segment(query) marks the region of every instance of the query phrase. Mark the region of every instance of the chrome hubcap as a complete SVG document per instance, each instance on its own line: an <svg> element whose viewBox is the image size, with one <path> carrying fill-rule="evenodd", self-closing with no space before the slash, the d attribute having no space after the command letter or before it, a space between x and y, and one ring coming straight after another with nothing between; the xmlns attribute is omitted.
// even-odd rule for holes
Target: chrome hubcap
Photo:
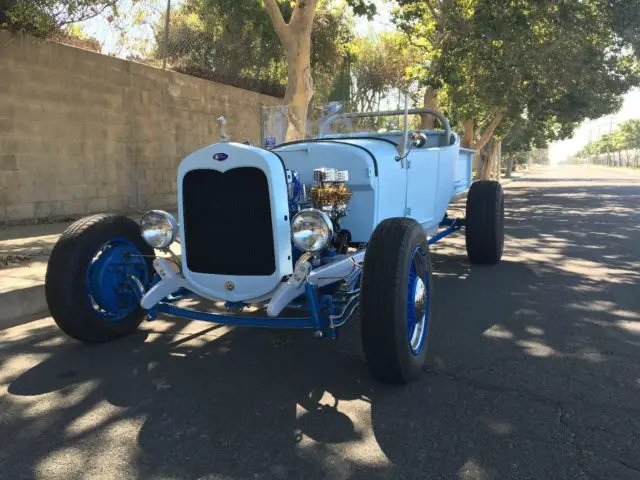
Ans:
<svg viewBox="0 0 640 480"><path fill-rule="evenodd" d="M413 305L415 324L410 340L411 349L415 352L419 351L423 338L424 331L426 327L426 306L427 308L426 287L422 278L418 277L416 280Z"/></svg>

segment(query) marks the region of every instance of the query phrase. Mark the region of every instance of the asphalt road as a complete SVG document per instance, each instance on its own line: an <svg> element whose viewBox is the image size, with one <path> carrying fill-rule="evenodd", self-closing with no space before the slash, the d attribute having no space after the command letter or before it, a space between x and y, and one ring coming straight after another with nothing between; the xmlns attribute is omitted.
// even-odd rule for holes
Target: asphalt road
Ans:
<svg viewBox="0 0 640 480"><path fill-rule="evenodd" d="M640 479L640 174L631 171L549 166L507 186L507 240L504 261L498 267L471 267L465 259L462 239L446 241L432 251L435 273L433 330L428 369L418 382L395 389L372 382L360 357L356 323L337 342L312 340L310 334L227 328L194 322L162 320L147 325L141 333L110 344L88 347L64 338L48 317L0 331L0 478L166 478L275 479L348 478L482 479L501 478L570 479Z"/></svg>

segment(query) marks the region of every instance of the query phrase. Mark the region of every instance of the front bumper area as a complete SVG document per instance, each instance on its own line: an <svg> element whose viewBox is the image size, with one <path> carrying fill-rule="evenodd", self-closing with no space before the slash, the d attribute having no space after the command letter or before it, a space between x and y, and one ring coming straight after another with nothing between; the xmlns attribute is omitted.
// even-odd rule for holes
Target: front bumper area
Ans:
<svg viewBox="0 0 640 480"><path fill-rule="evenodd" d="M354 280L359 277L365 250L361 250L350 255L343 255L329 263L312 270L311 264L304 258L297 262L293 273L287 280L280 283L270 294L241 303L227 304L230 310L242 310L245 306L259 305L266 308L266 316L237 314L230 311L216 312L203 311L176 305L176 301L181 297L176 292L194 293L186 279L176 270L169 259L157 257L152 264L161 280L146 292L136 288L140 293L140 304L151 319L161 313L179 317L231 325L274 328L302 328L313 329L318 336L324 336L325 331L335 336L335 329L346 322L359 304L359 289L352 288L339 290L333 294L322 294L319 289L344 280ZM284 309L291 309L301 316L280 316ZM207 300L220 301L220 299L210 298Z"/></svg>

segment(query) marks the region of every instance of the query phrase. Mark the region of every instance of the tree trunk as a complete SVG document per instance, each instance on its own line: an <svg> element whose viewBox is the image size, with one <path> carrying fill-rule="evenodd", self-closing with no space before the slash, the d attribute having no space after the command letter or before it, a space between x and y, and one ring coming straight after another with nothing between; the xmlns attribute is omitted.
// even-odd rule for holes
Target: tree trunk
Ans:
<svg viewBox="0 0 640 480"><path fill-rule="evenodd" d="M287 107L288 123L286 135L286 141L304 138L306 131L306 123L309 103L313 93L313 84L311 74L311 36L313 19L318 0L296 0L294 8L288 23L285 22L276 0L265 0L265 7L272 21L275 30L286 52L288 72L288 82L283 102Z"/></svg>
<svg viewBox="0 0 640 480"><path fill-rule="evenodd" d="M497 147L496 155L495 168L495 179L496 181L500 181L501 174L502 156L502 139L498 139L497 141L496 139Z"/></svg>
<svg viewBox="0 0 640 480"><path fill-rule="evenodd" d="M470 119L462 119L463 131L463 137L461 140L461 146L465 148L472 148L473 141L475 132L474 125L474 120ZM472 172L478 172L478 176L482 165L481 157L478 151L472 155Z"/></svg>
<svg viewBox="0 0 640 480"><path fill-rule="evenodd" d="M462 119L464 131L462 142L462 146L478 151L482 150L487 144L493 136L496 129L500 124L505 115L505 109L499 107L495 112L489 121L482 126L478 128L476 122L471 119ZM482 165L478 165L477 154L473 158L472 169L474 171L480 170L479 176L482 180L489 177L491 173L491 168L487 172L485 164L491 162L483 162Z"/></svg>
<svg viewBox="0 0 640 480"><path fill-rule="evenodd" d="M489 179L490 175L491 153L493 142L489 141L486 147L486 152L483 159L482 164L480 165L478 177L479 180L485 180Z"/></svg>
<svg viewBox="0 0 640 480"><path fill-rule="evenodd" d="M288 82L283 102L287 107L288 123L286 135L286 140L291 141L301 139L305 137L308 108L313 92L313 85L310 60L311 50L311 36L295 35L293 43L285 46L287 56L288 76Z"/></svg>
<svg viewBox="0 0 640 480"><path fill-rule="evenodd" d="M487 153L485 161L484 160L480 174L480 180L489 180L492 176L492 172L495 176L495 169L497 165L498 167L500 162L501 140L491 139L487 144Z"/></svg>
<svg viewBox="0 0 640 480"><path fill-rule="evenodd" d="M461 142L463 147L467 148L471 148L473 143L475 131L474 133L474 121L471 119L462 120L463 129L464 129L463 137Z"/></svg>
<svg viewBox="0 0 640 480"><path fill-rule="evenodd" d="M514 159L513 155L509 155L508 159L505 176L510 179L513 171Z"/></svg>
<svg viewBox="0 0 640 480"><path fill-rule="evenodd" d="M439 105L438 98L439 91L430 86L427 86L424 95L423 104L423 108L437 109ZM421 123L420 128L424 130L431 130L435 128L435 123L436 119L433 115L425 114L421 115Z"/></svg>

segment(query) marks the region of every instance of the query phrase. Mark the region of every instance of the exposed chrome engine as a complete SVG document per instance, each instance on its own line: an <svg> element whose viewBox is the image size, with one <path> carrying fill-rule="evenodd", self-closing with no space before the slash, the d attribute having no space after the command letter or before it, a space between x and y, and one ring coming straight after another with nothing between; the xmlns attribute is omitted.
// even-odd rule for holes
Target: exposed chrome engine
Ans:
<svg viewBox="0 0 640 480"><path fill-rule="evenodd" d="M340 219L346 216L348 212L348 206L352 193L345 183L349 180L349 171L332 168L320 168L313 171L313 182L310 186L302 183L298 172L291 170L286 170L290 214L291 216L292 242L300 251L316 253L316 260L321 260L319 254L327 249L334 253L346 253L351 237L350 233L340 228Z"/></svg>
<svg viewBox="0 0 640 480"><path fill-rule="evenodd" d="M321 168L314 170L313 174L314 184L311 188L311 199L314 207L328 214L331 219L336 222L348 213L348 204L351 197L352 193L346 185L349 179L349 174L348 170L340 170L332 168Z"/></svg>

